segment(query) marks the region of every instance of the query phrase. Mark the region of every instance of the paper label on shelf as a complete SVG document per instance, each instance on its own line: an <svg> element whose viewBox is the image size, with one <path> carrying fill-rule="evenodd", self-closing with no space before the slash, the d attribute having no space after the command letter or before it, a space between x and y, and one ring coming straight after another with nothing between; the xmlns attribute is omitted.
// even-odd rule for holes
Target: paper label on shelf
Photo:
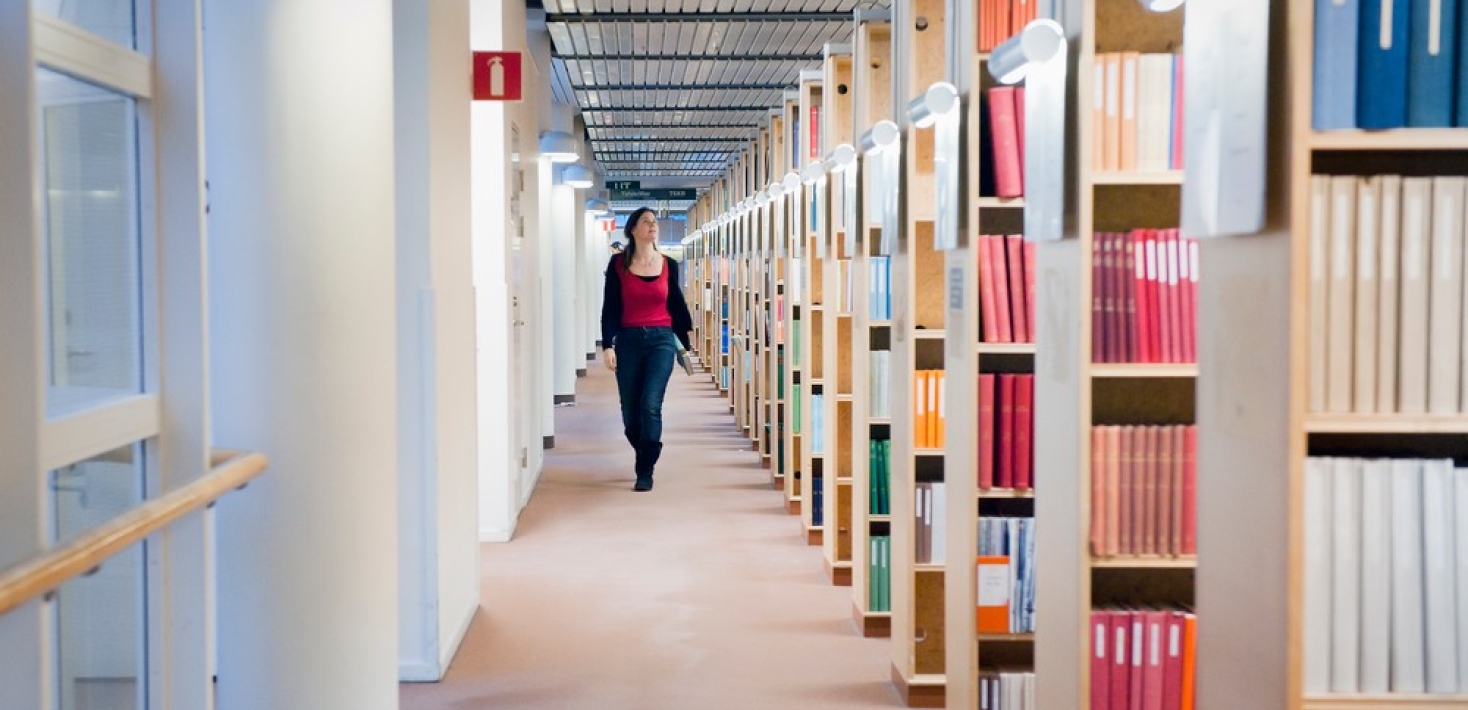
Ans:
<svg viewBox="0 0 1468 710"><path fill-rule="evenodd" d="M1093 644L1095 651L1095 657L1101 659L1105 659L1105 632L1106 628L1105 624L1095 624L1095 640Z"/></svg>
<svg viewBox="0 0 1468 710"><path fill-rule="evenodd" d="M1002 606L1009 604L1009 596L1010 576L1008 570L1008 565L990 564L980 564L977 571L977 590L979 606Z"/></svg>
<svg viewBox="0 0 1468 710"><path fill-rule="evenodd" d="M1169 649L1169 657L1176 657L1180 655L1180 644L1181 626L1174 625L1170 628Z"/></svg>
<svg viewBox="0 0 1468 710"><path fill-rule="evenodd" d="M962 311L964 304L964 290L965 286L964 271L963 267L959 266L949 268L948 283L949 309L955 311Z"/></svg>
<svg viewBox="0 0 1468 710"><path fill-rule="evenodd" d="M1153 623L1150 628L1151 633L1150 646L1151 655L1148 663L1153 666L1161 666L1161 624Z"/></svg>

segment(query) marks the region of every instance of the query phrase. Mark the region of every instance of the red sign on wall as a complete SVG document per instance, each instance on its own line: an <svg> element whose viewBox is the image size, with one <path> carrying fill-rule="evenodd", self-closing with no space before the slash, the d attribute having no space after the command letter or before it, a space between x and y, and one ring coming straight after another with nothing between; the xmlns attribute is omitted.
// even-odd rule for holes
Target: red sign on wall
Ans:
<svg viewBox="0 0 1468 710"><path fill-rule="evenodd" d="M473 99L479 101L522 101L522 54L516 51L475 51L473 55Z"/></svg>

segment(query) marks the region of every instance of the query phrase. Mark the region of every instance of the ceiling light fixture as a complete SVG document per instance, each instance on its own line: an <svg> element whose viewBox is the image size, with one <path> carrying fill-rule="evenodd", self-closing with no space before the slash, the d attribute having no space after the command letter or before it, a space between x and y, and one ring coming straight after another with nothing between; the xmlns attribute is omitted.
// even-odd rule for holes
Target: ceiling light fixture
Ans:
<svg viewBox="0 0 1468 710"><path fill-rule="evenodd" d="M574 137L569 133L558 131L550 131L539 134L539 149L540 155L554 163L571 163L577 161L579 157Z"/></svg>

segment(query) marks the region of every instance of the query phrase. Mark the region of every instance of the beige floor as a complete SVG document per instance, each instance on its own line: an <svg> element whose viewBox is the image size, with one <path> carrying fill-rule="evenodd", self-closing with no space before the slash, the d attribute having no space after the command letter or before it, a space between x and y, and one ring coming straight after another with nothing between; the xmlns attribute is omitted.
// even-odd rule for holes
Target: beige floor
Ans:
<svg viewBox="0 0 1468 710"><path fill-rule="evenodd" d="M823 570L821 550L805 545L798 518L787 514L748 443L735 433L727 405L704 375L693 379L676 370L665 409L666 448L652 493L631 493L632 453L621 436L614 381L610 373L596 366L578 384L578 406L556 410L556 446L512 543L483 547L481 609L443 682L402 685L403 710L518 709L673 710L844 710L901 707L890 679L888 640L861 638L851 619L851 588L832 586Z"/></svg>

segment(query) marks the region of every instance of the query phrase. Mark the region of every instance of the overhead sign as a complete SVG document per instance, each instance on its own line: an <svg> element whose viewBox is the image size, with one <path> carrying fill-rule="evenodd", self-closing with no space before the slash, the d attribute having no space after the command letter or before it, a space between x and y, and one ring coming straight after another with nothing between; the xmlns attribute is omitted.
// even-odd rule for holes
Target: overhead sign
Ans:
<svg viewBox="0 0 1468 710"><path fill-rule="evenodd" d="M522 54L517 51L475 51L473 55L473 99L477 101L500 101L517 102L522 100Z"/></svg>
<svg viewBox="0 0 1468 710"><path fill-rule="evenodd" d="M607 190L614 191L641 190L641 185L639 180L615 180L606 182Z"/></svg>
<svg viewBox="0 0 1468 710"><path fill-rule="evenodd" d="M618 190L613 187L611 198L617 201L652 200L697 200L697 192L696 188L665 188L659 189L655 188L628 190Z"/></svg>

